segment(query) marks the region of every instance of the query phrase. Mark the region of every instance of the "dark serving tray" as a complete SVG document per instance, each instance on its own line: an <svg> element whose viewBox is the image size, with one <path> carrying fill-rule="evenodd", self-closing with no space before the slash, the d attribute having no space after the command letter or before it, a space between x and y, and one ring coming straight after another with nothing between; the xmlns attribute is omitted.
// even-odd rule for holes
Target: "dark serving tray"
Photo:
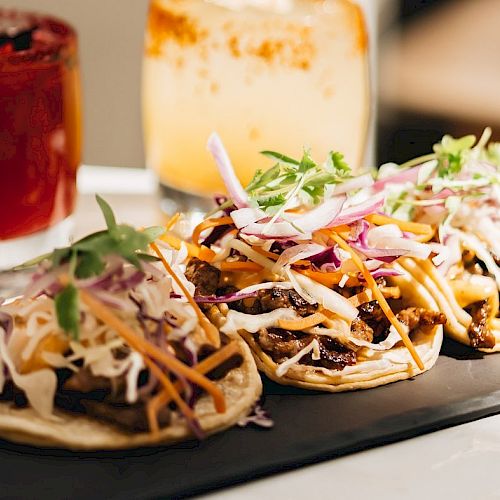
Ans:
<svg viewBox="0 0 500 500"><path fill-rule="evenodd" d="M270 430L253 428L235 429L212 437L201 443L191 442L168 448L141 449L128 452L74 453L57 450L43 450L0 442L0 497L5 498L86 498L135 499L155 497L177 497L190 495L316 462L470 421L500 412L500 357L496 355L483 355L450 341L446 341L436 367L429 372L412 380L399 382L373 390L339 394L319 393L284 387L265 381L265 407L272 415L276 426Z"/></svg>

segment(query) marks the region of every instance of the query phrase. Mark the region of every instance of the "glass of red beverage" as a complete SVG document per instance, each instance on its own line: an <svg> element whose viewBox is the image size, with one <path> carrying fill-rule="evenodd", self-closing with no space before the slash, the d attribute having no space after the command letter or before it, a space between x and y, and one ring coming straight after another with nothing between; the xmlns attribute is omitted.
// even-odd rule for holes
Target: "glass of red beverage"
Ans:
<svg viewBox="0 0 500 500"><path fill-rule="evenodd" d="M0 269L6 269L34 256L67 243L71 230L71 215L75 207L76 191L76 175L81 155L81 106L77 40L75 30L63 21L49 17L0 9Z"/></svg>

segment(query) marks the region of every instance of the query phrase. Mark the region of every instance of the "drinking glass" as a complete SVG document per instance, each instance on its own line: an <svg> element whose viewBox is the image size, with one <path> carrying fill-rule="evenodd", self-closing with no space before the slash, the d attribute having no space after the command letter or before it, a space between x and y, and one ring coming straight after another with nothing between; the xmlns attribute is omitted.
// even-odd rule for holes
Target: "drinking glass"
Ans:
<svg viewBox="0 0 500 500"><path fill-rule="evenodd" d="M71 229L71 215L74 209L76 196L76 175L81 153L81 117L77 38L74 30L67 23L54 18L0 9L0 269L5 269L68 242Z"/></svg>
<svg viewBox="0 0 500 500"><path fill-rule="evenodd" d="M143 69L143 120L146 162L157 174L163 194L163 206L167 211L205 209L211 196L225 189L205 146L211 131L217 131L225 144L241 182L247 184L257 168L267 166L258 151L271 149L293 156L301 156L303 147L311 148L313 156L321 162L332 149L342 152L353 168L360 168L365 149L370 107L367 36L363 11L356 3L346 0L151 0L146 30Z"/></svg>

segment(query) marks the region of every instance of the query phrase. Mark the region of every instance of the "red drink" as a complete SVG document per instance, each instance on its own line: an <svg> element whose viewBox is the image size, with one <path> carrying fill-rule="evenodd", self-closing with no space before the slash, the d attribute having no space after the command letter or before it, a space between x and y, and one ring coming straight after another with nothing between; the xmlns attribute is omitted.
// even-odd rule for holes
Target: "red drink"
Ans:
<svg viewBox="0 0 500 500"><path fill-rule="evenodd" d="M0 10L0 241L34 234L54 226L65 219L73 212L76 194L76 174L81 152L81 116L76 34L70 26L56 19L16 13Z"/></svg>

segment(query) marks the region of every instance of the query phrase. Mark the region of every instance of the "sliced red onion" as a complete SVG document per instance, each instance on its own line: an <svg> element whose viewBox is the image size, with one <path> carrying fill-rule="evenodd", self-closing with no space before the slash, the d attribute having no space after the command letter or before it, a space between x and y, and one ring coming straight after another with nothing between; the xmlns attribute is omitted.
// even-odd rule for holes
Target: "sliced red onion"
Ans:
<svg viewBox="0 0 500 500"><path fill-rule="evenodd" d="M360 189L374 185L374 179L370 173L366 173L357 177L355 177L335 186L332 192L333 195L335 195L352 192L352 191Z"/></svg>
<svg viewBox="0 0 500 500"><path fill-rule="evenodd" d="M382 262L389 263L393 262L400 257L409 253L409 251L404 249L398 248L383 249L381 248L373 248L365 246L355 243L351 243L351 247L358 251L370 259L374 259Z"/></svg>
<svg viewBox="0 0 500 500"><path fill-rule="evenodd" d="M237 208L243 208L248 206L248 196L237 177L228 155L224 147L220 138L217 133L213 132L210 136L207 143L207 148L211 153L215 161L228 192Z"/></svg>
<svg viewBox="0 0 500 500"><path fill-rule="evenodd" d="M289 222L276 222L269 227L267 223L251 223L241 232L248 234L266 238L285 238L290 239L294 238L307 239L311 239L313 231L329 226L332 220L336 218L345 201L345 196L339 196L334 198L330 198L320 205L304 214L292 219L293 224Z"/></svg>
<svg viewBox="0 0 500 500"><path fill-rule="evenodd" d="M398 184L408 182L415 184L417 183L418 175L422 165L418 165L418 166L405 170L402 172L386 178L378 180L373 184L373 191L378 192L384 190L387 184Z"/></svg>
<svg viewBox="0 0 500 500"><path fill-rule="evenodd" d="M393 237L399 238L404 237L404 234L399 227L395 224L384 224L386 225L376 226L371 228L368 232L366 241L367 245L374 247L382 246L386 239Z"/></svg>
<svg viewBox="0 0 500 500"><path fill-rule="evenodd" d="M130 302L124 299L120 298L115 294L104 290L93 290L89 292L105 304L113 308L123 311L134 311L134 308Z"/></svg>
<svg viewBox="0 0 500 500"><path fill-rule="evenodd" d="M384 206L385 195L382 193L368 199L365 201L357 205L349 207L341 211L341 213L325 227L333 227L345 224L349 224L363 218L367 215L375 213L378 210Z"/></svg>
<svg viewBox="0 0 500 500"><path fill-rule="evenodd" d="M231 212L231 216L234 222L235 226L239 229L243 228L254 222L259 221L265 218L266 216L265 212L258 208L245 207Z"/></svg>
<svg viewBox="0 0 500 500"><path fill-rule="evenodd" d="M81 279L77 281L77 286L84 288L106 288L106 283L111 282L111 279L114 275L123 273L123 266L124 262L120 259L116 259L109 263L108 264L109 267L102 273L97 276L93 276L89 278Z"/></svg>
<svg viewBox="0 0 500 500"><path fill-rule="evenodd" d="M240 427L245 427L250 424L265 428L271 428L275 425L269 414L263 409L259 403L257 403L249 415L241 418L236 424Z"/></svg>
<svg viewBox="0 0 500 500"><path fill-rule="evenodd" d="M230 225L222 225L216 227L212 229L208 235L201 243L201 245L210 248L211 245L216 244L219 240L223 238L227 232L231 230L232 226Z"/></svg>
<svg viewBox="0 0 500 500"><path fill-rule="evenodd" d="M429 257L431 250L429 245L418 242L405 238L388 237L384 239L383 244L385 248L392 249L396 249L405 252L404 255L414 257L420 259L426 259Z"/></svg>
<svg viewBox="0 0 500 500"><path fill-rule="evenodd" d="M286 265L290 265L302 259L305 259L323 252L324 248L323 246L315 243L310 243L306 244L300 244L290 248L286 249L280 256L275 266L278 268L280 268Z"/></svg>
<svg viewBox="0 0 500 500"><path fill-rule="evenodd" d="M144 280L145 276L143 272L137 270L131 273L127 276L122 279L115 281L110 289L112 291L120 291L133 289L137 286Z"/></svg>
<svg viewBox="0 0 500 500"><path fill-rule="evenodd" d="M46 272L40 275L34 274L32 282L25 290L23 295L30 298L33 298L38 296L45 291L50 289L51 291L56 286L61 287L58 281L58 277L61 270L57 268L57 270Z"/></svg>
<svg viewBox="0 0 500 500"><path fill-rule="evenodd" d="M345 196L341 195L329 199L325 201L317 207L300 216L293 220L293 224L298 227L303 231L308 232L313 232L319 229L330 226L331 221L335 219L341 210L346 200Z"/></svg>
<svg viewBox="0 0 500 500"><path fill-rule="evenodd" d="M267 229L265 235L263 232L266 224L253 223L249 225L242 230L242 234L249 236L255 236L261 239L268 240L290 240L296 238L305 239L305 240L313 238L311 233L299 233L289 222L277 222Z"/></svg>
<svg viewBox="0 0 500 500"><path fill-rule="evenodd" d="M368 231L370 227L369 223L363 219L361 219L352 224L351 228L351 232L349 236L350 241L357 242L364 246L368 246Z"/></svg>
<svg viewBox="0 0 500 500"><path fill-rule="evenodd" d="M298 244L295 241L291 240L281 240L273 243L270 249L271 252L274 252L280 254L285 250Z"/></svg>
<svg viewBox="0 0 500 500"><path fill-rule="evenodd" d="M202 296L198 295L193 297L197 303L210 303L214 304L219 303L225 303L237 301L242 300L248 298L253 298L258 296L257 291L247 293L243 293L237 292L225 295L219 296L212 295L208 296Z"/></svg>
<svg viewBox="0 0 500 500"><path fill-rule="evenodd" d="M446 188L437 193L438 194L433 195L431 199L436 200L445 199L449 197L450 196L456 195L457 193L448 188Z"/></svg>
<svg viewBox="0 0 500 500"><path fill-rule="evenodd" d="M337 251L337 247L332 246L327 248L321 252L309 258L310 262L322 270L328 272L332 270L337 270L341 265L342 261Z"/></svg>
<svg viewBox="0 0 500 500"><path fill-rule="evenodd" d="M375 279L382 277L399 276L401 275L401 273L395 269L389 268L380 268L376 270L371 272L372 277Z"/></svg>

